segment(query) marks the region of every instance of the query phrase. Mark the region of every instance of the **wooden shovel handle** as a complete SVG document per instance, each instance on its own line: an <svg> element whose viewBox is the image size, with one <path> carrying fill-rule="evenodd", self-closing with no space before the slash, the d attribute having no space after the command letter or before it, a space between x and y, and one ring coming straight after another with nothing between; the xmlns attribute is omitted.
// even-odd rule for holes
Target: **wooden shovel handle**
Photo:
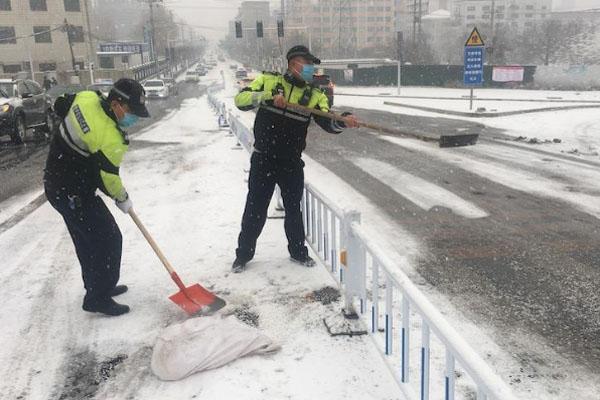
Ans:
<svg viewBox="0 0 600 400"><path fill-rule="evenodd" d="M363 127L379 131L402 136L415 138L427 142L439 142L439 139L429 137L385 127L380 125L359 121L359 127ZM309 113L334 120L344 122L345 117L332 112L325 112L321 110L313 109L296 104L292 104L288 103L287 108L294 109L305 113Z"/></svg>
<svg viewBox="0 0 600 400"><path fill-rule="evenodd" d="M128 213L142 233L164 266L172 277L177 275L175 271L155 241L140 220L137 215L131 207Z"/></svg>

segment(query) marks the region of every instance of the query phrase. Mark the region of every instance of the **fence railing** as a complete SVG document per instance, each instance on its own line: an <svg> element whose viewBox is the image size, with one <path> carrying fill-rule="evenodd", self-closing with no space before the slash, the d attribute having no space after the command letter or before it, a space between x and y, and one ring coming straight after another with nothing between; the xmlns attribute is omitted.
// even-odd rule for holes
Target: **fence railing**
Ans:
<svg viewBox="0 0 600 400"><path fill-rule="evenodd" d="M306 233L307 242L338 283L344 297L344 310L347 315L356 313L369 328L370 334L394 375L404 396L409 400L439 398L450 400L457 398L456 381L458 371L466 373L472 382L464 385L475 391L477 400L517 400L510 388L471 347L467 342L402 271L401 267L365 231L359 212L342 210L330 201L315 187L307 182L305 186L303 200L301 204ZM253 140L252 133L234 114L228 113L230 130L250 153ZM218 113L227 112L225 105L214 95L214 91L209 91L208 100ZM435 359L444 361L431 365L432 350L443 353ZM420 344L411 346L414 335L420 333ZM432 382L432 373L443 378ZM411 350L418 349L418 356L411 356ZM432 338L437 338L438 345L432 347Z"/></svg>

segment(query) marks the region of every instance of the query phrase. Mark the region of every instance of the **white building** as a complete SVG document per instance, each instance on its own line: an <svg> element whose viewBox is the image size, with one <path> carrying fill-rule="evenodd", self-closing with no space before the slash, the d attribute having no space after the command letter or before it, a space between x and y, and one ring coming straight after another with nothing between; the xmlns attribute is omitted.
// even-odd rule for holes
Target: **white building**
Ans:
<svg viewBox="0 0 600 400"><path fill-rule="evenodd" d="M0 74L11 75L28 72L64 71L73 69L73 60L77 67L83 68L85 62L94 58L94 48L87 33L89 30L86 17L86 0L0 0ZM64 28L66 20L71 26L71 32L72 56L67 34Z"/></svg>
<svg viewBox="0 0 600 400"><path fill-rule="evenodd" d="M550 17L552 9L552 0L454 0L451 12L456 22L464 26L472 26L480 24L484 24L491 25L493 19L496 27L522 30L532 26L537 22L542 21Z"/></svg>

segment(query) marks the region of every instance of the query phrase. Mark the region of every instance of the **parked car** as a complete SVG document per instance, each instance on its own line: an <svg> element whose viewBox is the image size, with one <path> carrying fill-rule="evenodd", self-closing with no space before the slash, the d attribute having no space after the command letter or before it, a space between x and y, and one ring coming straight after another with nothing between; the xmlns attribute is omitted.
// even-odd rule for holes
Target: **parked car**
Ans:
<svg viewBox="0 0 600 400"><path fill-rule="evenodd" d="M52 109L52 103L50 98L44 91L41 86L32 80L18 79L0 79L0 136L5 135L9 135L14 143L19 144L23 143L26 137L28 128L41 128L47 132L53 132L55 125L55 118Z"/></svg>
<svg viewBox="0 0 600 400"><path fill-rule="evenodd" d="M239 80L243 79L248 77L248 73L245 69L241 68L238 68L235 74L235 78Z"/></svg>
<svg viewBox="0 0 600 400"><path fill-rule="evenodd" d="M169 88L163 79L153 79L145 81L142 85L146 93L146 98L165 98L169 97Z"/></svg>
<svg viewBox="0 0 600 400"><path fill-rule="evenodd" d="M204 65L198 64L196 68L196 72L197 72L199 76L205 76L208 72L207 68Z"/></svg>
<svg viewBox="0 0 600 400"><path fill-rule="evenodd" d="M237 64L230 64L229 67L232 70L237 70L238 68Z"/></svg>
<svg viewBox="0 0 600 400"><path fill-rule="evenodd" d="M199 81L199 77L197 72L194 70L188 70L186 73L185 77L185 81L188 82L197 82Z"/></svg>
<svg viewBox="0 0 600 400"><path fill-rule="evenodd" d="M55 100L60 96L64 94L74 94L87 89L83 85L77 84L58 84L49 89L46 93L50 98L52 105L53 105Z"/></svg>
<svg viewBox="0 0 600 400"><path fill-rule="evenodd" d="M176 96L179 94L179 88L177 83L175 79L171 77L164 77L163 80L167 85L169 89L169 93Z"/></svg>
<svg viewBox="0 0 600 400"><path fill-rule="evenodd" d="M334 103L334 86L329 75L321 74L323 75L313 75L313 84L324 92L328 98L329 102L329 106L332 107Z"/></svg>

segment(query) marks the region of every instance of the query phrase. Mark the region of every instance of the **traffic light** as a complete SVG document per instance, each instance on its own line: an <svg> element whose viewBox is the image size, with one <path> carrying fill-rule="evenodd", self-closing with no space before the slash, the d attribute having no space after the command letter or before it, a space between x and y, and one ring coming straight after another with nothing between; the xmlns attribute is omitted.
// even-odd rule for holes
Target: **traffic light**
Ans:
<svg viewBox="0 0 600 400"><path fill-rule="evenodd" d="M277 23L277 29L278 37L284 37L284 25L283 20L278 20Z"/></svg>
<svg viewBox="0 0 600 400"><path fill-rule="evenodd" d="M257 38L263 38L263 25L262 21L257 21L256 28L257 34Z"/></svg>
<svg viewBox="0 0 600 400"><path fill-rule="evenodd" d="M235 24L236 38L242 38L242 22L240 21L235 21Z"/></svg>

